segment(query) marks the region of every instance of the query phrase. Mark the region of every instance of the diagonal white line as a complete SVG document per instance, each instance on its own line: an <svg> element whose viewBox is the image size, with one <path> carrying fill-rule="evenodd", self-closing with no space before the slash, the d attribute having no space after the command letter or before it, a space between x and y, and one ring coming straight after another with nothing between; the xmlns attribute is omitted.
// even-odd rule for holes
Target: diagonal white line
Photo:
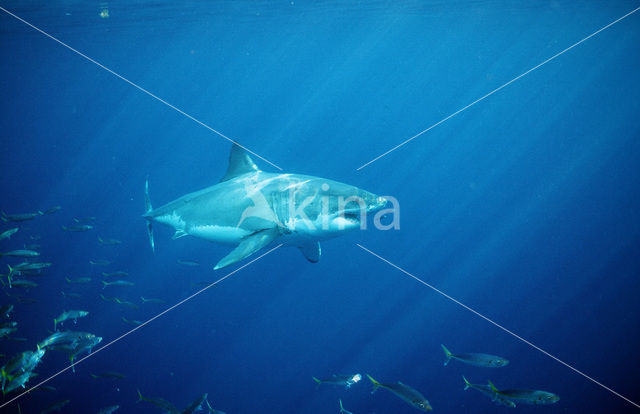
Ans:
<svg viewBox="0 0 640 414"><path fill-rule="evenodd" d="M527 340L468 306L452 297L428 283L398 266L386 259L357 243L358 247L410 277L472 313L526 344L544 354L589 380L640 409L639 404L625 397L619 393L608 387L567 363Z"/></svg>
<svg viewBox="0 0 640 414"><path fill-rule="evenodd" d="M144 93L200 125L230 142L239 146L248 152L280 170L283 169L267 159L252 151L220 132L159 97L121 75L79 51L53 36L4 8L0 6L0 10L1 10L47 37L101 68L115 76Z"/></svg>
<svg viewBox="0 0 640 414"><path fill-rule="evenodd" d="M640 10L640 6L589 35L558 53L547 59L530 69L497 88L458 110L422 131L404 141L357 168L358 171L396 150L441 124L497 92L516 81L572 49L594 36L617 23L636 12Z"/></svg>
<svg viewBox="0 0 640 414"><path fill-rule="evenodd" d="M151 318L130 330L89 354L49 377L14 397L1 405L0 404L0 409L23 396L61 374L81 363L87 359L94 356L99 352L105 349L153 321L195 297L201 294L201 293L223 281L234 274L271 253L283 245L279 244L266 252L245 264L205 287Z"/></svg>

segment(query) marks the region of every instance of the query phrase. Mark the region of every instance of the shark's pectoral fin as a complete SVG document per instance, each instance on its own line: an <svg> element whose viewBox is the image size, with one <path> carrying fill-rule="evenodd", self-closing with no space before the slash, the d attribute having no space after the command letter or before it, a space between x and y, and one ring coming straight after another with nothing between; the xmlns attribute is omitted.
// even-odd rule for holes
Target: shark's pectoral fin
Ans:
<svg viewBox="0 0 640 414"><path fill-rule="evenodd" d="M273 228L254 233L247 237L230 253L218 262L213 270L222 268L242 260L271 243L275 239L278 237L279 233L277 228Z"/></svg>
<svg viewBox="0 0 640 414"><path fill-rule="evenodd" d="M321 254L321 247L319 242L315 241L316 242L311 242L305 243L299 246L298 247L304 256L309 262L316 263L319 261Z"/></svg>
<svg viewBox="0 0 640 414"><path fill-rule="evenodd" d="M176 230L176 231L172 237L172 240L175 240L184 237L188 235L189 234L182 230Z"/></svg>

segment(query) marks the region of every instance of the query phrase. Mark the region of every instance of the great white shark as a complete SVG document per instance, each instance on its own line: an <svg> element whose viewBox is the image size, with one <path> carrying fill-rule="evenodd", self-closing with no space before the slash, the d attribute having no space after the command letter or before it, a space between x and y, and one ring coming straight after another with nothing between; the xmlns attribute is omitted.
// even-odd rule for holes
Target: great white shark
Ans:
<svg viewBox="0 0 640 414"><path fill-rule="evenodd" d="M284 173L272 173L261 171L242 147L235 144L231 148L228 168L223 178L215 185L183 196L156 209L152 208L149 196L148 179L145 184L145 215L151 247L155 250L152 222L164 223L175 229L174 239L189 235L218 243L236 246L234 250L218 262L215 270L238 262L274 242L297 247L310 262L317 262L321 254L320 240L336 237L347 231L366 226L367 215L381 211L387 203L387 199L353 186L319 177Z"/></svg>

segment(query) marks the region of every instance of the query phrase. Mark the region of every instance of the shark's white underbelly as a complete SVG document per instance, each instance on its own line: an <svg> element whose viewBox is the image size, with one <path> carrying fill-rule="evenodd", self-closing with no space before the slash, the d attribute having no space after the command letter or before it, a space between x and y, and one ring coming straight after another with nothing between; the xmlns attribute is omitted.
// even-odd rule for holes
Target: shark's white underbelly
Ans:
<svg viewBox="0 0 640 414"><path fill-rule="evenodd" d="M240 227L235 227L212 225L199 225L195 226L191 226L187 229L187 233L195 237L223 244L236 245L240 243L242 239L250 234L250 232Z"/></svg>
<svg viewBox="0 0 640 414"><path fill-rule="evenodd" d="M242 239L250 234L250 231L241 227L201 223L195 224L190 222L175 211L170 214L162 215L155 218L158 222L167 224L171 226L178 232L214 242L231 245L236 245L240 243Z"/></svg>

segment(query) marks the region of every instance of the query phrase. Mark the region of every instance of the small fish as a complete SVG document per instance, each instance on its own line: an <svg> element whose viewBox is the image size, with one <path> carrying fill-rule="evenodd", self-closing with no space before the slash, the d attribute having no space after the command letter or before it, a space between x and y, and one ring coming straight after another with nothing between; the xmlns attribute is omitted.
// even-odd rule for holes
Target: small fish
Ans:
<svg viewBox="0 0 640 414"><path fill-rule="evenodd" d="M27 288L31 288L36 287L39 285L37 283L26 279L20 279L16 280L13 280L10 285L10 287Z"/></svg>
<svg viewBox="0 0 640 414"><path fill-rule="evenodd" d="M83 284L88 283L92 280L91 279L90 277L80 277L75 279L71 279L67 277L65 277L65 280L70 284Z"/></svg>
<svg viewBox="0 0 640 414"><path fill-rule="evenodd" d="M512 401L509 400L494 392L490 385L474 384L470 383L463 375L463 378L465 385L464 390L472 388L478 391L491 399L495 404L511 408L515 408L516 404Z"/></svg>
<svg viewBox="0 0 640 414"><path fill-rule="evenodd" d="M118 410L121 407L118 405L112 405L114 406L109 406L101 409L97 414L111 414Z"/></svg>
<svg viewBox="0 0 640 414"><path fill-rule="evenodd" d="M93 226L88 224L84 224L80 225L62 226L61 226L64 231L73 232L85 232L93 229Z"/></svg>
<svg viewBox="0 0 640 414"><path fill-rule="evenodd" d="M123 300L116 298L118 300L117 303L131 308L138 308L138 307L135 303L125 300Z"/></svg>
<svg viewBox="0 0 640 414"><path fill-rule="evenodd" d="M45 414L56 411L61 411L62 408L68 404L69 404L70 400L66 399L67 400L61 400L53 403L39 413L41 414Z"/></svg>
<svg viewBox="0 0 640 414"><path fill-rule="evenodd" d="M75 366L73 365L76 357L80 354L86 352L89 354L91 353L93 348L101 342L103 338L94 335L92 338L86 338L72 344L74 348L69 355L69 359L72 365L72 371L75 372Z"/></svg>
<svg viewBox="0 0 640 414"><path fill-rule="evenodd" d="M116 271L114 272L102 272L102 275L105 277L125 277L129 275L130 274L124 271Z"/></svg>
<svg viewBox="0 0 640 414"><path fill-rule="evenodd" d="M490 380L489 385L492 391L503 397L513 401L517 401L521 403L533 405L544 405L553 404L559 401L560 397L554 393L538 390L518 389L498 390Z"/></svg>
<svg viewBox="0 0 640 414"><path fill-rule="evenodd" d="M31 220L36 217L43 214L42 212L38 211L39 212L31 213L9 214L4 213L4 212L1 213L1 217L4 222L21 222Z"/></svg>
<svg viewBox="0 0 640 414"><path fill-rule="evenodd" d="M362 378L361 374L347 375L336 375L334 374L328 378L320 380L315 377L312 377L313 379L318 385L323 384L327 384L344 386L348 389L353 385L359 382Z"/></svg>
<svg viewBox="0 0 640 414"><path fill-rule="evenodd" d="M30 371L27 371L11 379L6 385L3 389L3 394L6 394L15 390L21 387L25 389L25 385L29 380L30 378L39 375Z"/></svg>
<svg viewBox="0 0 640 414"><path fill-rule="evenodd" d="M73 221L77 223L92 223L96 221L96 217L90 216L92 217L85 217L77 218L73 218Z"/></svg>
<svg viewBox="0 0 640 414"><path fill-rule="evenodd" d="M42 270L51 266L53 264L49 262L23 262L13 266L7 265L9 269L10 275L18 274L31 273L38 273Z"/></svg>
<svg viewBox="0 0 640 414"><path fill-rule="evenodd" d="M143 303L149 303L162 304L167 302L163 300L156 298L147 298L140 296L142 297L140 297Z"/></svg>
<svg viewBox="0 0 640 414"><path fill-rule="evenodd" d="M92 378L97 379L123 379L127 377L123 374L118 372L112 371L108 371L103 373L97 374L91 374Z"/></svg>
<svg viewBox="0 0 640 414"><path fill-rule="evenodd" d="M40 270L26 270L28 271L24 271L20 272L20 275L34 277L40 277L45 276L45 273Z"/></svg>
<svg viewBox="0 0 640 414"><path fill-rule="evenodd" d="M38 302L36 299L24 297L22 296L16 296L16 300L20 303L25 304L34 304Z"/></svg>
<svg viewBox="0 0 640 414"><path fill-rule="evenodd" d="M94 334L86 332L64 331L57 331L52 334L44 340L38 344L38 348L40 349L51 346L56 346L62 344L77 344L81 342L91 340L96 337Z"/></svg>
<svg viewBox="0 0 640 414"><path fill-rule="evenodd" d="M177 409L174 405L167 401L163 399L159 398L151 398L145 397L141 394L140 390L137 390L138 394L138 402L143 401L148 402L160 408L168 413L180 413L181 411Z"/></svg>
<svg viewBox="0 0 640 414"><path fill-rule="evenodd" d="M100 293L101 298L105 301L116 303L119 303L120 300L118 298L114 297L107 297L101 294Z"/></svg>
<svg viewBox="0 0 640 414"><path fill-rule="evenodd" d="M0 240L8 239L20 229L16 227L17 228L12 228L1 233L0 234Z"/></svg>
<svg viewBox="0 0 640 414"><path fill-rule="evenodd" d="M38 349L35 351L29 351L25 352L26 356L25 360L21 367L21 371L33 371L36 367L42 360L42 359L45 354L46 350L44 349Z"/></svg>
<svg viewBox="0 0 640 414"><path fill-rule="evenodd" d="M57 392L57 390L55 387L48 385L42 385L36 388L35 389L43 391L52 392Z"/></svg>
<svg viewBox="0 0 640 414"><path fill-rule="evenodd" d="M139 307L135 304L129 301L120 299L116 297L107 297L101 294L101 298L106 301L115 303L127 306L132 308L136 308Z"/></svg>
<svg viewBox="0 0 640 414"><path fill-rule="evenodd" d="M89 312L81 310L70 310L68 311L64 311L61 315L54 319L54 331L57 331L57 323L62 323L67 320L71 319L75 324L78 318L88 316Z"/></svg>
<svg viewBox="0 0 640 414"><path fill-rule="evenodd" d="M122 319L125 323L136 326L142 324L142 321L136 320L129 320L124 317L122 317Z"/></svg>
<svg viewBox="0 0 640 414"><path fill-rule="evenodd" d="M452 358L473 366L493 368L505 366L509 364L508 360L494 355L479 353L470 353L454 354L449 351L445 346L441 344L443 350L446 358L444 364L446 366Z"/></svg>
<svg viewBox="0 0 640 414"><path fill-rule="evenodd" d="M386 389L410 405L423 411L431 411L432 407L423 395L419 392L411 387L400 382L383 384L375 380L369 375L367 375L373 386L372 394L381 387Z"/></svg>
<svg viewBox="0 0 640 414"><path fill-rule="evenodd" d="M57 212L61 210L62 208L61 206L57 205L43 211L43 214L52 214Z"/></svg>
<svg viewBox="0 0 640 414"><path fill-rule="evenodd" d="M10 339L11 341L20 342L27 342L28 339L23 337L12 337L7 339Z"/></svg>
<svg viewBox="0 0 640 414"><path fill-rule="evenodd" d="M1 316L5 318L10 318L10 313L13 312L14 308L14 305L10 304L8 305L2 305L0 308L0 316Z"/></svg>
<svg viewBox="0 0 640 414"><path fill-rule="evenodd" d="M99 244L104 245L118 245L122 243L120 240L116 239L103 239L99 236L98 235L98 240Z"/></svg>
<svg viewBox="0 0 640 414"><path fill-rule="evenodd" d="M95 260L90 260L89 263L93 265L106 266L111 264L112 262L109 260L101 259L97 259Z"/></svg>
<svg viewBox="0 0 640 414"><path fill-rule="evenodd" d="M27 378L16 379L23 373L32 371L35 367L44 353L45 352L39 350L37 355L34 356L35 352L27 351L23 352L16 355L12 358L1 368L2 388L3 394L9 391L7 389L12 387L11 383L14 383L13 386L24 386L24 382L29 379ZM7 382L10 385L7 387Z"/></svg>
<svg viewBox="0 0 640 414"><path fill-rule="evenodd" d="M80 294L71 292L67 292L61 291L61 293L64 297L73 298L80 298L83 296Z"/></svg>
<svg viewBox="0 0 640 414"><path fill-rule="evenodd" d="M1 323L0 324L0 328L14 327L17 326L18 322L16 321L6 321Z"/></svg>
<svg viewBox="0 0 640 414"><path fill-rule="evenodd" d="M194 266L199 266L200 264L199 262L190 260L183 260L179 259L178 258L177 263L182 265L196 267Z"/></svg>
<svg viewBox="0 0 640 414"><path fill-rule="evenodd" d="M38 349L32 352L28 350L28 356L25 363L22 368L26 371L33 371L37 365L41 362L44 355L46 351L45 349Z"/></svg>
<svg viewBox="0 0 640 414"><path fill-rule="evenodd" d="M7 337L13 333L17 331L17 328L9 327L5 328L0 328L0 338Z"/></svg>
<svg viewBox="0 0 640 414"><path fill-rule="evenodd" d="M21 250L15 250L3 253L0 253L0 256L23 257L35 257L40 256L40 253L36 251L24 249L19 249Z"/></svg>
<svg viewBox="0 0 640 414"><path fill-rule="evenodd" d="M115 280L111 282L103 281L102 280L103 285L103 289L107 287L108 286L135 286L135 283L133 282L128 281L124 280Z"/></svg>
<svg viewBox="0 0 640 414"><path fill-rule="evenodd" d="M345 409L344 408L341 400L340 398L339 403L340 413L343 414L353 414L353 413Z"/></svg>
<svg viewBox="0 0 640 414"><path fill-rule="evenodd" d="M1 371L3 382L2 386L3 390L7 378L14 377L17 372L22 371L22 368L25 366L32 355L32 351L26 351L18 354L13 357L2 367Z"/></svg>

